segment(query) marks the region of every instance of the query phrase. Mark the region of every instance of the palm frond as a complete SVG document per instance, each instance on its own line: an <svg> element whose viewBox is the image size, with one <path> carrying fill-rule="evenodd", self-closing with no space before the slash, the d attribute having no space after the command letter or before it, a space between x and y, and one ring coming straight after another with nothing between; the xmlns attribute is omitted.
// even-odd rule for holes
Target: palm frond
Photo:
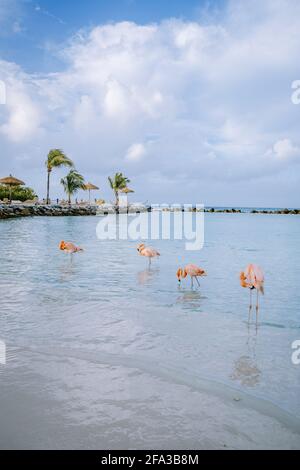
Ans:
<svg viewBox="0 0 300 470"><path fill-rule="evenodd" d="M128 183L131 181L120 172L117 172L113 178L112 177L108 177L108 180L112 189L115 191L118 191L126 188Z"/></svg>
<svg viewBox="0 0 300 470"><path fill-rule="evenodd" d="M47 168L51 171L54 168L58 168L64 166L69 167L73 167L74 165L73 161L68 157L65 154L62 149L54 149L50 150L47 157L46 164Z"/></svg>
<svg viewBox="0 0 300 470"><path fill-rule="evenodd" d="M81 189L85 189L85 182L84 177L75 170L71 170L66 177L61 179L61 184L62 184L67 195L70 197L75 194Z"/></svg>

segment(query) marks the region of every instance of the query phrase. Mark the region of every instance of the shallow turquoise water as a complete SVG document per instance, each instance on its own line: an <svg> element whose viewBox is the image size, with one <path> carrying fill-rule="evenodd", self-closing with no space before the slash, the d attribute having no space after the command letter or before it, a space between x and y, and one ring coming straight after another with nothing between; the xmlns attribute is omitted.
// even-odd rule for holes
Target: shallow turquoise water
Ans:
<svg viewBox="0 0 300 470"><path fill-rule="evenodd" d="M0 286L1 296L0 339L7 344L7 365L0 367L1 391L15 389L10 405L14 409L14 400L27 402L24 411L16 413L14 425L4 433L6 441L13 440L14 427L32 421L37 434L37 422L44 429L43 419L47 419L50 446L55 446L55 431L51 432L53 413L60 416L64 426L80 423L83 436L87 425L91 434L97 432L99 423L95 418L96 409L106 423L101 428L102 443L114 439L115 445L130 442L128 426L124 424L135 408L142 414L153 401L173 389L175 398L177 382L186 383L191 389L198 379L209 379L274 403L300 418L300 367L291 364L292 342L300 338L300 295L299 282L300 248L300 216L238 214L205 214L205 247L199 252L186 252L183 241L158 241L151 243L161 251L161 256L149 270L146 259L138 256L134 241L101 241L96 238L97 217L29 218L0 221ZM263 266L266 278L266 296L262 299L257 328L255 324L255 310L249 325L248 320L249 293L239 286L239 272L249 261ZM188 281L179 288L175 276L178 266L193 262L207 269L208 277L201 281L201 288L192 290ZM73 241L84 247L85 251L71 258L57 250L60 239ZM166 370L172 371L166 384L156 389L154 377L163 378ZM130 389L131 377L139 373L143 375L138 390ZM85 441L76 428L74 440L67 441L66 446ZM164 418L158 414L153 420L153 426L162 427ZM169 401L169 406L180 407L182 396L178 394L176 404ZM132 417L131 426L136 429L138 418ZM192 431L187 420L186 437ZM146 389L153 392L150 398L144 394Z"/></svg>

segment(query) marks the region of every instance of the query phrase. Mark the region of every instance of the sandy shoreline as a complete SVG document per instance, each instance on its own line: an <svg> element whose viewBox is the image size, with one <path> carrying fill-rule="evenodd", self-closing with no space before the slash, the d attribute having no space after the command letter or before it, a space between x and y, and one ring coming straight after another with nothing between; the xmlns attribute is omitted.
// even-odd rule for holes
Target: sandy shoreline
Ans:
<svg viewBox="0 0 300 470"><path fill-rule="evenodd" d="M98 429L87 424L63 420L55 411L55 407L47 405L46 392L38 389L30 391L24 386L13 386L6 383L5 374L1 374L0 406L2 421L0 428L0 449L61 449L89 448L94 449L145 449L149 448L160 449L300 449L300 420L268 401L252 396L223 384L204 378L195 379L183 371L178 371L170 365L152 363L142 358L103 353L94 354L90 351L74 350L18 347L17 351L34 363L36 355L43 356L46 363L50 364L51 368L63 358L67 365L69 361L94 370L113 370L120 369L130 388L139 390L140 375L149 383L149 387L162 395L160 407L148 396L138 417L137 432L128 440L117 435L108 442L101 440L102 420ZM173 410L165 412L164 418L168 431L161 434L159 430L153 428L150 416L160 412L161 405L167 411L173 401ZM22 422L28 412L33 420L29 435L26 431L26 422ZM85 430L87 438L80 442L76 438L77 426L81 433ZM186 419L194 432L193 436L187 433L185 426ZM122 397L116 397L115 401L117 406L122 404ZM126 436L127 420L121 422ZM134 418L129 415L127 419L129 424ZM68 429L72 429L72 439L68 434ZM91 432L97 433L91 438Z"/></svg>

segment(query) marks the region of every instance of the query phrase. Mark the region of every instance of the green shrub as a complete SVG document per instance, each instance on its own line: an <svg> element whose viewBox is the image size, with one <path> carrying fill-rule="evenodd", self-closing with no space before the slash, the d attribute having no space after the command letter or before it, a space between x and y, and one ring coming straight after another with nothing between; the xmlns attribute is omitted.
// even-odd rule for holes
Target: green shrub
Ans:
<svg viewBox="0 0 300 470"><path fill-rule="evenodd" d="M37 197L36 193L35 192L32 188L26 187L15 187L13 188L12 189L12 200L16 200L24 202L24 201L28 200L32 200ZM10 195L8 186L0 185L0 200L7 199L9 199Z"/></svg>

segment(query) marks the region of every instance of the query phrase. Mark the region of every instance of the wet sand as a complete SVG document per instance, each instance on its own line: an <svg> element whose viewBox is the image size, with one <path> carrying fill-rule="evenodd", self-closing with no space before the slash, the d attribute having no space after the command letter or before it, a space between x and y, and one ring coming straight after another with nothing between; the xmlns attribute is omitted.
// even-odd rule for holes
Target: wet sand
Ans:
<svg viewBox="0 0 300 470"><path fill-rule="evenodd" d="M53 351L41 348L16 348L12 357L22 357L25 367L21 363L14 371L15 382L13 386L5 384L11 370L1 369L0 410L1 416L0 449L198 449L300 449L300 421L268 401L255 398L225 385L205 379L196 380L187 373L178 374L176 368L130 357L107 354L95 355L91 352L59 350ZM98 392L95 396L95 384L98 384ZM158 429L157 421L161 423ZM26 383L32 384L27 388Z"/></svg>

